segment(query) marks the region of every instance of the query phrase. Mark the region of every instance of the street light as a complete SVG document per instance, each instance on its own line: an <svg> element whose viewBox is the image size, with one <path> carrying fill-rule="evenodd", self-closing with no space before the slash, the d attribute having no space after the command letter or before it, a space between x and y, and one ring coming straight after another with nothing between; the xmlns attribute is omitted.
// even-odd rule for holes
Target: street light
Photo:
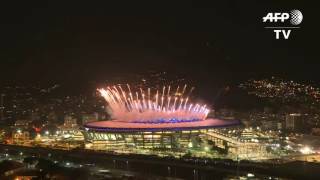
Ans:
<svg viewBox="0 0 320 180"><path fill-rule="evenodd" d="M306 146L302 148L301 147L300 152L303 154L309 154L313 153L312 149L310 147Z"/></svg>
<svg viewBox="0 0 320 180"><path fill-rule="evenodd" d="M248 173L247 176L248 178L252 178L256 176L252 173Z"/></svg>
<svg viewBox="0 0 320 180"><path fill-rule="evenodd" d="M194 169L193 172L194 180L196 180L197 179L196 174L196 169Z"/></svg>
<svg viewBox="0 0 320 180"><path fill-rule="evenodd" d="M126 161L127 169L128 171L129 167L129 163L130 162Z"/></svg>

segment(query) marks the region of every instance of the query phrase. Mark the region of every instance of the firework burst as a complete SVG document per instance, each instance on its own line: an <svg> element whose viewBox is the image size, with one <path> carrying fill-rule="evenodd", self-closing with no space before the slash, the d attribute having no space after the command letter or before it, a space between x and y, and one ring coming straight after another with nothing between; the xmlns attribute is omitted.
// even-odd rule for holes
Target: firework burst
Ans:
<svg viewBox="0 0 320 180"><path fill-rule="evenodd" d="M185 121L202 120L206 118L209 111L206 105L191 102L189 96L194 88L187 89L187 85L174 87L168 86L163 86L163 88L158 90L151 90L150 88L144 89L140 88L136 91L131 91L131 87L127 84L126 86L121 85L113 86L109 86L105 88L98 89L98 90L107 102L112 110L114 118L119 120L130 121L144 122L148 121L159 122Z"/></svg>

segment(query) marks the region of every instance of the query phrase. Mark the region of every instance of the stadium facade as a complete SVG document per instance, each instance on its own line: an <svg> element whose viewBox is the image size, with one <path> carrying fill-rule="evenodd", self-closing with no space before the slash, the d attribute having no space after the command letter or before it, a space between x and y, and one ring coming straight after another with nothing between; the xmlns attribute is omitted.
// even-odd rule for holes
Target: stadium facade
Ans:
<svg viewBox="0 0 320 180"><path fill-rule="evenodd" d="M237 125L241 122L234 120L207 119L203 120L183 120L173 119L169 121L163 121L159 120L155 121L131 122L116 120L91 122L84 125L83 133L86 141L86 147L98 150L136 149L144 149L163 150L180 151L192 147L192 143L198 139L207 138L206 134L216 128L223 128Z"/></svg>

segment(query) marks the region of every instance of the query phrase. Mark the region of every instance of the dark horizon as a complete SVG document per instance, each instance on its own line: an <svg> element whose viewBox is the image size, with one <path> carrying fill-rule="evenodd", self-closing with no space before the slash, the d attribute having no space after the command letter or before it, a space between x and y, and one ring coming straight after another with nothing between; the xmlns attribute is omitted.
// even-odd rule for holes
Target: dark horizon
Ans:
<svg viewBox="0 0 320 180"><path fill-rule="evenodd" d="M3 10L4 16L1 17L0 42L0 85L13 84L39 84L45 86L49 86L56 83L64 85L68 91L76 93L78 89L86 89L88 85L97 85L107 82L118 83L117 79L127 79L129 83L135 76L147 74L151 71L166 72L172 78L184 78L199 89L199 93L206 97L212 94L218 94L223 88L235 86L249 79L256 79L276 77L315 85L319 84L320 62L316 60L316 46L313 42L317 25L312 20L311 4L304 4L296 1L288 3L278 2L222 2L197 4L189 0L182 3L144 4L133 3L126 8L120 3L83 4L79 2L75 3L25 3L18 7L13 4L8 4ZM264 29L261 19L267 12L291 10L298 7L303 13L305 18L301 26L289 40L275 40L272 33Z"/></svg>

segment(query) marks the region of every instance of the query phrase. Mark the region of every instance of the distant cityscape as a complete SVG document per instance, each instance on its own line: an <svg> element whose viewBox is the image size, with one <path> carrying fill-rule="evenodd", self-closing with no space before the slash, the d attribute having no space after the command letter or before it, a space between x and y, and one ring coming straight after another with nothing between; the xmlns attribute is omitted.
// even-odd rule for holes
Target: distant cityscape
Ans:
<svg viewBox="0 0 320 180"><path fill-rule="evenodd" d="M215 163L223 163L223 166L231 166L236 168L234 176L248 179L256 177L273 179L292 178L290 175L259 169L259 175L255 175L251 167L258 167L257 163L273 164L281 169L281 165L298 162L305 163L320 163L320 134L319 89L310 85L287 81L273 77L269 79L251 80L237 86L251 96L255 96L262 101L266 101L267 106L261 110L254 109L246 111L229 108L211 109L206 118L219 119L232 126L217 126L213 124L200 128L200 121L197 129L128 130L130 123L120 129L112 129L105 124L107 128L102 131L102 127L94 126L96 122L110 122L114 116L114 109L117 105L112 106L112 101L119 96L124 96L123 103L123 108L133 111L135 98L130 99L124 94L113 94L117 92L116 88L108 90L115 96L110 96L110 102L106 102L97 90L85 95L60 97L54 93L61 87L58 83L49 88L16 86L6 86L1 89L1 114L0 139L2 148L1 161L13 160L27 165L19 165L19 169L14 170L0 171L0 177L9 177L14 176L27 179L34 176L39 177L44 175L36 170L43 169L34 162L42 162L44 153L47 161L65 168L83 168L87 166L97 176L105 176L99 169L92 170L88 162L82 164L76 160L59 160L56 154L61 151L65 153L71 152L80 155L86 153L90 154L89 159L97 153L103 156L113 157L111 165L115 166L124 160L126 164L122 171L117 172L121 177L128 176L129 164L140 159L154 158L157 162L162 159L171 158L186 164L199 162L206 164ZM157 129L159 123L170 123L174 126L180 123L197 123L198 119L170 119L150 122ZM183 101L187 110L187 100L183 95L186 88L178 87L174 95L181 98L180 111L183 111ZM155 102L167 95L170 100L170 89L164 87L162 93L157 91ZM169 101L158 105L142 104L154 111L162 111L162 104L171 104ZM172 172L171 166L167 166L166 176L180 176ZM23 172L30 170L34 171L30 177L19 173L23 166ZM45 175L54 178L59 172L52 172L48 169ZM199 169L193 172L194 179L200 178ZM206 110L199 107L193 107L200 113ZM240 124L232 124L236 119ZM129 155L134 156L133 160L126 156ZM33 157L30 162L25 159ZM298 173L297 177L304 175ZM137 111L141 111L137 105ZM312 173L310 177L316 176Z"/></svg>

